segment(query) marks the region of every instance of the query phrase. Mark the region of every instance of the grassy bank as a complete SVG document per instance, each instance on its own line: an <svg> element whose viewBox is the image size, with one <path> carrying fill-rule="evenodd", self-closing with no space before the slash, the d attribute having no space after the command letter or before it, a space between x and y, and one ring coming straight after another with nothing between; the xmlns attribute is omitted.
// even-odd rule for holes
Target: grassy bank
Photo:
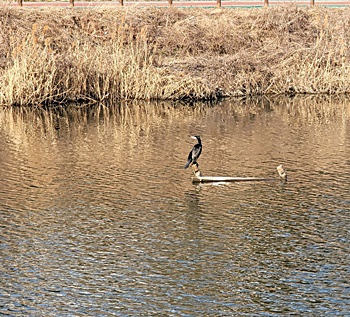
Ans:
<svg viewBox="0 0 350 317"><path fill-rule="evenodd" d="M0 105L37 105L58 102L77 101L92 102L99 101L112 102L131 99L180 99L207 100L230 96L307 93L338 94L350 92L350 9L298 8L291 5L265 9L225 9L221 10L161 8L130 8L118 9L104 8L80 10L58 9L21 9L2 7L0 11Z"/></svg>

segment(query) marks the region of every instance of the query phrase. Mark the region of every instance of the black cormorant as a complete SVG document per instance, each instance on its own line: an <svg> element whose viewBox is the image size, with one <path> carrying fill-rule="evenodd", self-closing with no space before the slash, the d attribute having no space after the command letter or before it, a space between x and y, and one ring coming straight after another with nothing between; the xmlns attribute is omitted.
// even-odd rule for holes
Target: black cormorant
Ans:
<svg viewBox="0 0 350 317"><path fill-rule="evenodd" d="M189 153L187 162L184 168L187 169L190 165L197 164L197 160L199 157L202 151L202 146L200 136L191 136L191 138L196 139L198 143L195 145L194 146L190 153Z"/></svg>

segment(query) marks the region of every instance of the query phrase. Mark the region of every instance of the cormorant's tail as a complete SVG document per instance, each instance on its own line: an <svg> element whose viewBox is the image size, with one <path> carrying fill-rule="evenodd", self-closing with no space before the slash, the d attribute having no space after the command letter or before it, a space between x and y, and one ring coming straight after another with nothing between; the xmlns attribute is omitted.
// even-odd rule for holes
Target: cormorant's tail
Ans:
<svg viewBox="0 0 350 317"><path fill-rule="evenodd" d="M191 160L188 160L185 166L184 165L184 169L186 169L190 166L191 162Z"/></svg>

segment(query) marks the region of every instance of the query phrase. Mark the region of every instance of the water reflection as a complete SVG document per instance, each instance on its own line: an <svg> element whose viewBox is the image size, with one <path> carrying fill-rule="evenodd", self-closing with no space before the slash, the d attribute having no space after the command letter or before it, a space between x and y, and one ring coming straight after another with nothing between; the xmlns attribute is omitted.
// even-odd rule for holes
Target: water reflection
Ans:
<svg viewBox="0 0 350 317"><path fill-rule="evenodd" d="M2 261L0 287L0 314L12 316L30 315L37 316L100 316L258 316L262 315L345 316L350 309L349 282L349 157L350 140L349 123L350 107L347 99L284 99L266 100L227 102L211 106L199 104L191 107L179 105L139 103L87 108L68 107L52 110L13 108L0 110L0 203L1 209L0 253ZM241 183L210 186L192 186L190 171L182 169L192 144L191 134L201 134L204 145L200 163L203 174L210 175L277 177L275 167L282 162L288 170L290 182Z"/></svg>

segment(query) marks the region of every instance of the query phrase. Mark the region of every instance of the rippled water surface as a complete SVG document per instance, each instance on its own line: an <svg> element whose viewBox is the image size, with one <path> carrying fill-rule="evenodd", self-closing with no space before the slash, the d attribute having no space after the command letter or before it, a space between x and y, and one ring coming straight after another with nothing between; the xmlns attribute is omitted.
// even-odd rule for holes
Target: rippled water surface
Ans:
<svg viewBox="0 0 350 317"><path fill-rule="evenodd" d="M162 104L140 104L106 107L58 109L54 111L15 109L0 109L0 316L349 316L350 308L350 186L350 102L344 101L306 99L247 103L228 102L214 106L173 106ZM195 134L202 135L203 152L199 161L202 174L210 176L253 176L277 178L271 182L192 185L191 171L183 169L189 151L194 143L188 136ZM290 176L288 183L280 182L275 168L282 163Z"/></svg>

